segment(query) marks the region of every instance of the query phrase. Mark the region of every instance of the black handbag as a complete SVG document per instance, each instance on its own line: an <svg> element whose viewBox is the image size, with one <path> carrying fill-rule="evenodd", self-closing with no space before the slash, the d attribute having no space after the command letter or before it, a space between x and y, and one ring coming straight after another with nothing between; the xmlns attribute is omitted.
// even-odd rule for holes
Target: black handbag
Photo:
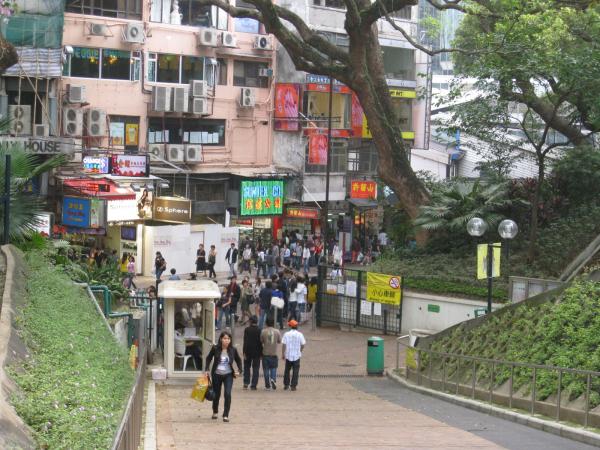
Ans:
<svg viewBox="0 0 600 450"><path fill-rule="evenodd" d="M208 375L209 385L205 394L205 400L209 401L213 401L215 396L215 392L214 392L211 378Z"/></svg>

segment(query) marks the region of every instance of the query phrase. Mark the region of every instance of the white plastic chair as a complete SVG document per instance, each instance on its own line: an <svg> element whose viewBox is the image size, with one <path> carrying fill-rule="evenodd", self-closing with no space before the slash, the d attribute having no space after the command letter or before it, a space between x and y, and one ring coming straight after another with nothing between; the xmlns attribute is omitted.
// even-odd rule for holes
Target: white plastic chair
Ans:
<svg viewBox="0 0 600 450"><path fill-rule="evenodd" d="M196 366L195 361L192 357L192 355L185 355L186 348L185 341L176 337L175 340L175 358L179 358L183 359L182 369L184 372L187 368L187 364L190 358L192 358L193 365L195 370L197 370Z"/></svg>

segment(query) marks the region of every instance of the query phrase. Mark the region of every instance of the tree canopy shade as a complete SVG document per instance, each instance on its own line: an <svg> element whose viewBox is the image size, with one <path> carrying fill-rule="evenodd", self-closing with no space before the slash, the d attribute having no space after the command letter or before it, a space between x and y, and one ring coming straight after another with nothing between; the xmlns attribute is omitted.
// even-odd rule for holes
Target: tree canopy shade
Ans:
<svg viewBox="0 0 600 450"><path fill-rule="evenodd" d="M379 175L382 181L396 193L403 207L412 219L418 215L419 207L428 201L430 195L411 169L407 148L403 140L385 76L382 53L379 43L376 22L386 14L417 4L419 0L345 0L346 12L344 27L349 38L349 46L347 50L336 46L303 21L301 17L287 8L277 5L271 0L245 0L256 9L232 6L227 0L200 0L201 4L215 5L226 11L233 17L252 18L261 22L268 33L273 34L289 54L297 69L310 73L329 76L343 82L356 93L367 118L379 158Z"/></svg>
<svg viewBox="0 0 600 450"><path fill-rule="evenodd" d="M488 1L462 1L466 14L457 32L454 46L463 50L454 55L456 73L480 79L494 80L501 99L524 104L545 123L566 137L574 146L586 143L590 134L600 130L600 66L600 2L580 0L492 0Z"/></svg>

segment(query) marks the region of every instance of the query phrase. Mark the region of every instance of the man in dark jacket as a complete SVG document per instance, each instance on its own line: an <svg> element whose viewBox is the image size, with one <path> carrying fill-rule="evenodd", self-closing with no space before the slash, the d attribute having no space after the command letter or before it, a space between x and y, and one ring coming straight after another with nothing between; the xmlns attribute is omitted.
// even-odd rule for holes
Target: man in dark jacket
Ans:
<svg viewBox="0 0 600 450"><path fill-rule="evenodd" d="M262 345L260 337L261 331L257 325L258 320L256 316L252 315L250 319L250 325L244 330L243 347L244 372L243 377L244 390L250 385L251 390L256 390L259 377L260 362L262 354ZM249 376L252 368L252 377Z"/></svg>
<svg viewBox="0 0 600 450"><path fill-rule="evenodd" d="M241 291L240 287L237 283L237 276L232 276L230 280L230 284L226 287L226 298L229 298L231 300L230 305L230 314L233 314L236 323L238 319L237 310L237 306L240 299Z"/></svg>
<svg viewBox="0 0 600 450"><path fill-rule="evenodd" d="M273 289L272 291L273 286L271 281L266 281L265 286L259 293L259 310L260 308L259 328L262 329L264 325L267 316L270 310L271 306L271 300Z"/></svg>
<svg viewBox="0 0 600 450"><path fill-rule="evenodd" d="M235 245L235 243L231 243L231 247L228 250L226 254L225 258L229 265L230 269L230 275L232 276L236 276L236 274L235 267L237 262L238 256L238 250Z"/></svg>

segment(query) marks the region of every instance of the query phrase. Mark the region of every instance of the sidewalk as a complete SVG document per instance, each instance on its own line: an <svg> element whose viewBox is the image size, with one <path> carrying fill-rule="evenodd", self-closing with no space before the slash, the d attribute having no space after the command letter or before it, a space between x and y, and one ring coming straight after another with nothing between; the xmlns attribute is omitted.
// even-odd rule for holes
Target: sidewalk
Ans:
<svg viewBox="0 0 600 450"><path fill-rule="evenodd" d="M191 384L156 385L156 397L157 449L239 448L266 449L286 447L293 448L387 448L410 449L420 448L443 449L454 448L495 449L499 447L481 438L356 389L350 382L365 375L366 355L368 334L353 332L342 332L335 328L321 328L311 332L310 323L300 327L307 340L307 345L302 359L298 392L283 391L281 359L280 364L277 391L266 391L261 378L257 391L243 391L240 378L234 382L233 398L229 424L211 420L211 407L209 403L198 403L190 399ZM396 358L395 336L385 336L385 365L392 368ZM236 329L236 345L241 346L242 327Z"/></svg>

